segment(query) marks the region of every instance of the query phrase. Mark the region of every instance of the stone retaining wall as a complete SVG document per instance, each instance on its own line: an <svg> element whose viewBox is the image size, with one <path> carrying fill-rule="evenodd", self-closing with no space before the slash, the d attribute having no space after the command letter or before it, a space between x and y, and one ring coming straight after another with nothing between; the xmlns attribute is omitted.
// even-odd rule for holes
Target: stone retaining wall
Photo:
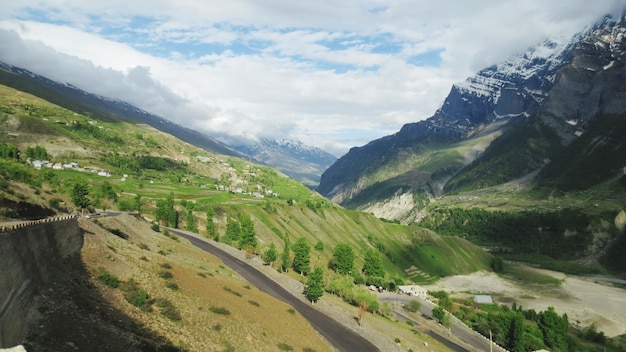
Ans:
<svg viewBox="0 0 626 352"><path fill-rule="evenodd" d="M75 216L64 216L26 222L4 226L0 225L0 269L2 273L0 277L0 348L14 346L23 342L30 320L33 316L35 298L45 283L51 279L53 273L61 268L63 258L79 253L83 244L83 235Z"/></svg>

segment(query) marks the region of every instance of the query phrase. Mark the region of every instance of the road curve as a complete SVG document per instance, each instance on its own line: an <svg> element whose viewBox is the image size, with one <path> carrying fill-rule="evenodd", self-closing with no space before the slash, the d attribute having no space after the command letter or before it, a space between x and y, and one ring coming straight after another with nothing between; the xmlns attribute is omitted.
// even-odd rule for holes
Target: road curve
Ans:
<svg viewBox="0 0 626 352"><path fill-rule="evenodd" d="M271 279L266 276L260 271L247 263L231 255L207 241L187 233L183 231L169 228L168 230L188 240L197 247L221 259L223 263L238 273L244 278L259 289L289 304L301 313L320 334L326 338L334 347L340 351L350 352L352 351L369 352L380 351L375 345L360 335L302 301Z"/></svg>

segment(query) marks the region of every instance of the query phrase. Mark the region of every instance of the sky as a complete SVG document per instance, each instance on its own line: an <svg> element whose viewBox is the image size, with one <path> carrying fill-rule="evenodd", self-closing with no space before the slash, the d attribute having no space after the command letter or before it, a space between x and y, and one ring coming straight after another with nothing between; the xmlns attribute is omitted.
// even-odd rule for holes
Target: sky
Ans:
<svg viewBox="0 0 626 352"><path fill-rule="evenodd" d="M231 144L244 143L262 138L298 140L323 149L339 157L353 147L396 132L405 124L427 119L440 107L452 86L480 70L520 53L547 38L569 38L606 14L619 14L626 6L626 0L438 0L344 0L340 1L246 0L117 0L98 1L79 0L0 0L0 61L17 66L102 96L124 100L143 109Z"/></svg>

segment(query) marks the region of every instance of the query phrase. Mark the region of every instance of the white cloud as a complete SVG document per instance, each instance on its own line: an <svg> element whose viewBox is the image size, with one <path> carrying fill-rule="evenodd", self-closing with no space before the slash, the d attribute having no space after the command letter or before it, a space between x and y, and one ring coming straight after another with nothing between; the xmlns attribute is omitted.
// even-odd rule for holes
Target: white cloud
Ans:
<svg viewBox="0 0 626 352"><path fill-rule="evenodd" d="M199 129L215 136L297 138L340 155L351 147L396 131L405 123L426 119L440 106L452 84L482 68L502 60L550 36L558 35L569 37L605 13L620 11L626 6L626 0L597 0L591 5L585 0L558 1L528 0L497 1L493 0L456 1L402 0L397 1L361 0L302 2L286 0L242 0L220 1L191 0L79 1L57 0L24 0L3 5L0 11L0 61L4 61L105 96L122 99L186 126ZM439 59L419 67L410 59L423 54Z"/></svg>

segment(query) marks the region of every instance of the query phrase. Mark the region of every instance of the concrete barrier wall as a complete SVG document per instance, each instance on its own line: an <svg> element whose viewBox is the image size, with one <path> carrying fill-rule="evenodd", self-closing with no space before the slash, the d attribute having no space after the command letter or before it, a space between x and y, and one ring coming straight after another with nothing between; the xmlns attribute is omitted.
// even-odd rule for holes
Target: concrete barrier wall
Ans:
<svg viewBox="0 0 626 352"><path fill-rule="evenodd" d="M0 226L0 303L0 348L14 346L23 342L32 312L35 298L45 283L49 282L53 273L61 268L63 258L80 252L83 244L83 236L82 231L78 225L77 218L73 216L65 216L21 223L8 226Z"/></svg>

